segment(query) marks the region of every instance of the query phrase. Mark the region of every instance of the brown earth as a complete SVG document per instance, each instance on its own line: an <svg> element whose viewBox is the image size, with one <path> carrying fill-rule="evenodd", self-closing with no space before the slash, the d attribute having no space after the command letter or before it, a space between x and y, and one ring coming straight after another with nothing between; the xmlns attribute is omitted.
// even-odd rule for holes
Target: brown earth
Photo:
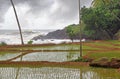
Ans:
<svg viewBox="0 0 120 79"><path fill-rule="evenodd" d="M13 61L9 62L5 61L0 61L0 66L8 66L6 67L11 66L9 67L13 66L17 66L28 67L35 67L48 66L48 67L50 66L57 67L55 66L60 67L76 67L85 66L89 66L89 62L55 62L41 61Z"/></svg>
<svg viewBox="0 0 120 79"><path fill-rule="evenodd" d="M113 57L110 61L108 58L105 57L101 58L101 59L96 61L92 61L89 65L95 67L99 67L112 68L120 68L120 59L114 58Z"/></svg>

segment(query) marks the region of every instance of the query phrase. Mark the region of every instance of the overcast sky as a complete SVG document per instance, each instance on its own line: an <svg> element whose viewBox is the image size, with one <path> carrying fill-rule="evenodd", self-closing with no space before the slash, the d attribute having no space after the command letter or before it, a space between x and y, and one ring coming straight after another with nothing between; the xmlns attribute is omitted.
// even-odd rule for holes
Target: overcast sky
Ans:
<svg viewBox="0 0 120 79"><path fill-rule="evenodd" d="M73 24L78 24L78 0L13 0L15 4L17 11L20 22L22 29L61 29L68 25ZM0 0L0 29L18 29L12 6L11 5L10 0ZM92 0L81 0L81 4L82 6L84 5L88 7L91 5Z"/></svg>

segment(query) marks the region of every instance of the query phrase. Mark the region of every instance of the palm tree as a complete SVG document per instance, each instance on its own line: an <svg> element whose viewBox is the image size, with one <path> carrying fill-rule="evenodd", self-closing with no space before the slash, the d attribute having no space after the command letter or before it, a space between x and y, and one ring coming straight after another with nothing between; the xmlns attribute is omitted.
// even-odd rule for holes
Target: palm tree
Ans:
<svg viewBox="0 0 120 79"><path fill-rule="evenodd" d="M13 1L14 0L10 0L11 3L14 10L15 15L18 26L20 34L21 40L21 44L24 45L22 33L21 28L17 14Z"/></svg>
<svg viewBox="0 0 120 79"><path fill-rule="evenodd" d="M109 3L110 3L111 0L93 0L92 5L94 7L95 7Z"/></svg>
<svg viewBox="0 0 120 79"><path fill-rule="evenodd" d="M81 22L81 4L80 0L78 0L79 10L79 20L80 32L80 57L82 57L82 35Z"/></svg>
<svg viewBox="0 0 120 79"><path fill-rule="evenodd" d="M21 44L24 45L22 33L21 28L17 14L14 4L12 0L10 0L11 3L14 10L15 15L18 26L20 34L21 40ZM20 68L19 66L16 73L16 75L15 79L18 79ZM22 57L21 56L20 61L22 61Z"/></svg>

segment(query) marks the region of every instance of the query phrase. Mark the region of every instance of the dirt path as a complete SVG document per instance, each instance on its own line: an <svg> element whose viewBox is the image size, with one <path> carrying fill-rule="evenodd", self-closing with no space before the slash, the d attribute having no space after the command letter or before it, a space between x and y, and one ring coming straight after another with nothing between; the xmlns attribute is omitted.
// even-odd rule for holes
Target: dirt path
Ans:
<svg viewBox="0 0 120 79"><path fill-rule="evenodd" d="M55 66L60 67L76 67L85 66L89 66L89 62L55 62L41 61L11 61L13 62L0 61L0 66L6 66L4 67L8 66L7 67L11 66L9 67L13 66L20 67L18 66L27 67L39 67L43 66L48 67L46 66L50 67L48 66L53 67L57 67Z"/></svg>

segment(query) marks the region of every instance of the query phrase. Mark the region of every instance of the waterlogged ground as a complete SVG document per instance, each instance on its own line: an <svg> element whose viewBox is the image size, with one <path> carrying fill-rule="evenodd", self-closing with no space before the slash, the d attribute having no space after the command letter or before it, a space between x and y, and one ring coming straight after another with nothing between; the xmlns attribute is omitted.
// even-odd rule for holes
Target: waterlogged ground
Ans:
<svg viewBox="0 0 120 79"><path fill-rule="evenodd" d="M120 51L119 53L120 49L120 41L115 40L113 41L95 41L85 42L81 45L83 45L82 47L83 51L83 55L85 55L90 58L98 59L102 57L106 57L110 58L114 57L119 58L120 56ZM30 51L39 52L37 51L42 52L46 52L53 51L51 52L62 51L62 52L65 51L63 52L70 51L75 51L79 52L80 47L79 44L80 43L72 43L68 44L51 44L35 45L31 45L19 46L21 45L15 46L13 45L0 47L0 51L2 49L10 51L17 51L17 52L21 51L25 52L29 50Z"/></svg>
<svg viewBox="0 0 120 79"><path fill-rule="evenodd" d="M0 79L120 79L120 71L119 73L117 69L113 69L95 68L85 67L81 66L76 68L77 67L71 67L73 68L68 67L68 66L64 68L64 66L57 66L48 67L50 66L44 67L46 66L40 67L25 67L17 68L17 66L13 67L7 67L7 64L6 67L0 67ZM51 45L45 46L26 46L24 47L20 46L4 47L0 47L0 60L2 61L4 60L19 61L22 55L22 61L45 61L56 62L60 62L69 61L78 58L79 54L79 44L63 44L61 45L55 45L49 46ZM119 58L120 56L120 45L119 41L97 41L95 42L83 43L83 55L88 57L98 59L96 58L106 57L110 58L114 57ZM56 50L54 51L49 51L50 50ZM36 51L31 51L31 50L35 50ZM24 50L21 52L19 51ZM5 49L4 50L4 51L1 50ZM65 51L60 51L63 50ZM29 51L31 52L26 52ZM45 51L46 49L47 51Z"/></svg>
<svg viewBox="0 0 120 79"><path fill-rule="evenodd" d="M73 52L35 52L28 54L24 56L23 57L23 61L45 61L58 62L71 61L69 60L77 59L77 58L79 55L79 53Z"/></svg>
<svg viewBox="0 0 120 79"><path fill-rule="evenodd" d="M27 53L22 56L22 62L23 61L46 61L55 62L59 62L70 61L78 58L79 54L79 52L30 52L32 53ZM0 60L5 60L13 59L15 61L19 61L21 57L21 56L17 56L23 53L5 53L4 55L0 55ZM14 58L16 59L14 59L13 58Z"/></svg>
<svg viewBox="0 0 120 79"><path fill-rule="evenodd" d="M10 52L0 52L0 61L7 60L15 57L19 55L21 53L15 52L16 53Z"/></svg>
<svg viewBox="0 0 120 79"><path fill-rule="evenodd" d="M33 68L24 68L24 67L19 69L19 73L18 70L18 68L6 68L8 67L4 68L5 67L1 68L0 69L0 79L16 79L14 78L19 79L120 79L120 75L116 70L112 69L108 69L94 68L85 67L79 68L65 68L53 67L49 67ZM19 74L16 74L17 73Z"/></svg>

